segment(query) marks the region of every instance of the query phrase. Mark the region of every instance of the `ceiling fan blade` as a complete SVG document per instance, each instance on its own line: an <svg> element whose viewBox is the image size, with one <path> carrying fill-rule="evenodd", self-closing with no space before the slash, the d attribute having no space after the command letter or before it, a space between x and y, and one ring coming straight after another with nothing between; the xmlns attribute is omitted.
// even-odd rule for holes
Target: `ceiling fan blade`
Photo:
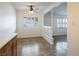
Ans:
<svg viewBox="0 0 79 59"><path fill-rule="evenodd" d="M39 8L35 8L34 6L34 10L39 10Z"/></svg>

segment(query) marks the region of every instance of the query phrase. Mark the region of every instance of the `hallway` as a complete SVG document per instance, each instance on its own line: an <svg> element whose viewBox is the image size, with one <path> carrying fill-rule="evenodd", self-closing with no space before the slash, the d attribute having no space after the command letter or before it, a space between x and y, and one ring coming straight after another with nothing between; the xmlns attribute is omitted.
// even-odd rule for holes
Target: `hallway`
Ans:
<svg viewBox="0 0 79 59"><path fill-rule="evenodd" d="M55 44L53 46L48 43L47 41L40 37L36 38L32 38L22 39L18 39L17 45L18 43L17 54L19 56L65 56L66 54L66 49L67 47L66 46L67 42L66 41L64 42L65 41L60 41L60 40L55 42Z"/></svg>

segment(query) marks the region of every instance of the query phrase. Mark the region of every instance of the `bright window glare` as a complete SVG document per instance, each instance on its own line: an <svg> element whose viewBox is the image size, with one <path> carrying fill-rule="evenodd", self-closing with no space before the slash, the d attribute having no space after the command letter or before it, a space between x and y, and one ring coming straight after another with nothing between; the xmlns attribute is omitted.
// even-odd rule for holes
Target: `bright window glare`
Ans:
<svg viewBox="0 0 79 59"><path fill-rule="evenodd" d="M24 21L23 19L24 22L23 23L24 27L31 28L37 27L36 26L38 22L38 18L36 17L24 17Z"/></svg>
<svg viewBox="0 0 79 59"><path fill-rule="evenodd" d="M67 19L65 18L57 18L57 28L67 28Z"/></svg>

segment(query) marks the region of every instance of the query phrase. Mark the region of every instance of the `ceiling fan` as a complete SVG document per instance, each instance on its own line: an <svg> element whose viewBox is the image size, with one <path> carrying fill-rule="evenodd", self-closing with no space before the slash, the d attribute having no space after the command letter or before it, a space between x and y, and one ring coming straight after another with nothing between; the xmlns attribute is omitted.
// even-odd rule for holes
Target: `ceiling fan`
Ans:
<svg viewBox="0 0 79 59"><path fill-rule="evenodd" d="M39 10L39 8L34 6L35 5L27 5L26 8L28 10L29 14L33 14L34 12L38 12Z"/></svg>
<svg viewBox="0 0 79 59"><path fill-rule="evenodd" d="M28 6L30 7L29 13L32 13L33 15L34 11L33 6L32 5Z"/></svg>

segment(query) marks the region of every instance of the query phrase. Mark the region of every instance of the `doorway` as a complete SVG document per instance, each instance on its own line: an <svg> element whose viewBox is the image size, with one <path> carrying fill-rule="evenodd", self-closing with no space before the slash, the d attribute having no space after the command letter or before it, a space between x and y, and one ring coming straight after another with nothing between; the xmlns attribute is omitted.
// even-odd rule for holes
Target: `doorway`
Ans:
<svg viewBox="0 0 79 59"><path fill-rule="evenodd" d="M54 41L56 48L56 55L66 56L67 54L67 3L65 2L61 3L59 6L55 7L54 6L53 13L53 35Z"/></svg>

